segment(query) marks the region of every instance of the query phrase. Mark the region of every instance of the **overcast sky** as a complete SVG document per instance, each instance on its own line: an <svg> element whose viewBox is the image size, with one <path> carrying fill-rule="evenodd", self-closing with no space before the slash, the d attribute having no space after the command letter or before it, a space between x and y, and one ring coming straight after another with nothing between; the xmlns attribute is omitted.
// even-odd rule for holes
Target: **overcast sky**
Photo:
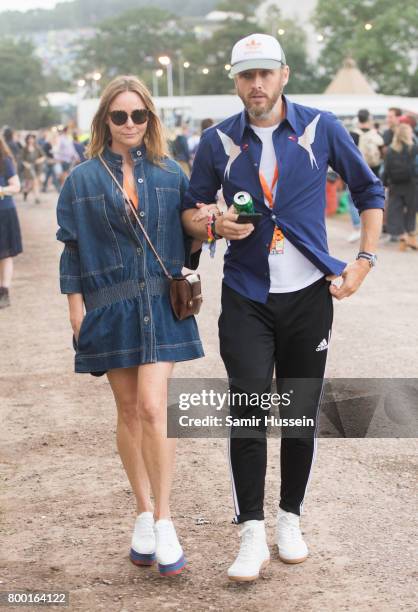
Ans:
<svg viewBox="0 0 418 612"><path fill-rule="evenodd" d="M11 10L16 10L25 11L30 9L41 8L52 8L60 1L69 1L67 0L0 0L0 11Z"/></svg>

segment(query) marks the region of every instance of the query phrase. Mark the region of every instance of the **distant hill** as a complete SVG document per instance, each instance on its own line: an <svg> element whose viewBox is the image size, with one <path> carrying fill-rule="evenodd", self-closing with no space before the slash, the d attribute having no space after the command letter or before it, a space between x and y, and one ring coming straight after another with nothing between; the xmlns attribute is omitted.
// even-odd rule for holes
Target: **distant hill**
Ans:
<svg viewBox="0 0 418 612"><path fill-rule="evenodd" d="M150 5L149 0L75 0L72 2L58 3L54 9L49 10L41 9L31 10L24 13L17 11L7 11L1 13L0 24L0 35L20 35L45 30L54 30L74 28L93 27L103 20L115 16L133 8L139 8ZM167 10L179 16L202 16L213 10L219 0L153 0L152 6Z"/></svg>

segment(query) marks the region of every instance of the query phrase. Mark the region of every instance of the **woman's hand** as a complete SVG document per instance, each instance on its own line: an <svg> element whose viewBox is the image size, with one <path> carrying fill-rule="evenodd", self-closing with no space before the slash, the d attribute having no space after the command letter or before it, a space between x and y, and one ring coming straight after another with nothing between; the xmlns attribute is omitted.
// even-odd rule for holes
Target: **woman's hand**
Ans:
<svg viewBox="0 0 418 612"><path fill-rule="evenodd" d="M84 318L84 303L82 294L78 293L68 294L67 297L68 298L69 314L70 323L73 331L76 342L78 342L79 335L81 326Z"/></svg>
<svg viewBox="0 0 418 612"><path fill-rule="evenodd" d="M78 342L78 341L80 330L84 316L80 317L78 317L74 319L70 319L71 326L73 331L76 342Z"/></svg>
<svg viewBox="0 0 418 612"><path fill-rule="evenodd" d="M198 222L204 219L208 219L214 212L217 217L221 214L218 207L216 203L211 204L197 203L196 202L196 206L199 210L193 215L191 220L194 222Z"/></svg>

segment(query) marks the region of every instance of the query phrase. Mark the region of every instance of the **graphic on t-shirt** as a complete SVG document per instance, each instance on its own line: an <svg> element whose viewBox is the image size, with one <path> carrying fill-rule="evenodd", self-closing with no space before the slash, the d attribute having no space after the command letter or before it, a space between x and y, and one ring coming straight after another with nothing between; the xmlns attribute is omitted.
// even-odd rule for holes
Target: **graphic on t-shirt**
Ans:
<svg viewBox="0 0 418 612"><path fill-rule="evenodd" d="M224 173L224 177L229 179L229 175L232 163L237 159L241 152L240 146L236 145L232 139L217 128L217 132L220 138L224 148L226 154L229 158Z"/></svg>
<svg viewBox="0 0 418 612"><path fill-rule="evenodd" d="M312 150L312 145L315 141L316 127L318 122L320 118L319 112L314 119L306 127L303 135L298 138L298 144L302 147L308 152L312 168L313 169L314 162L316 167L319 171L319 168L316 159Z"/></svg>

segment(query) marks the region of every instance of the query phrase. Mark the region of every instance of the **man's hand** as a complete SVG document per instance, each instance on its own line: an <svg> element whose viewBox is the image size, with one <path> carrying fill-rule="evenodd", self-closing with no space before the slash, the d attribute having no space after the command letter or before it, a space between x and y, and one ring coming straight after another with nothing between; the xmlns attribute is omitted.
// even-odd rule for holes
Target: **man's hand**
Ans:
<svg viewBox="0 0 418 612"><path fill-rule="evenodd" d="M333 297L340 300L350 296L357 291L370 270L371 269L368 261L364 259L359 259L346 266L340 277L344 278L341 287L331 283L329 290ZM334 275L326 276L326 280L332 281L339 277Z"/></svg>
<svg viewBox="0 0 418 612"><path fill-rule="evenodd" d="M209 215L218 210L216 204L211 204L207 205L199 203L195 205L201 210L190 209L183 211L182 216L183 226L187 235L193 237L202 242L207 240L207 221ZM219 214L215 221L215 230L218 235L230 240L241 240L247 238L254 230L254 225L249 223L243 224L235 223L238 216L233 205L223 214Z"/></svg>
<svg viewBox="0 0 418 612"><path fill-rule="evenodd" d="M238 216L233 205L232 205L225 214L218 217L215 222L215 229L217 233L228 240L241 240L246 238L255 230L254 225L250 223L240 224L236 222Z"/></svg>

